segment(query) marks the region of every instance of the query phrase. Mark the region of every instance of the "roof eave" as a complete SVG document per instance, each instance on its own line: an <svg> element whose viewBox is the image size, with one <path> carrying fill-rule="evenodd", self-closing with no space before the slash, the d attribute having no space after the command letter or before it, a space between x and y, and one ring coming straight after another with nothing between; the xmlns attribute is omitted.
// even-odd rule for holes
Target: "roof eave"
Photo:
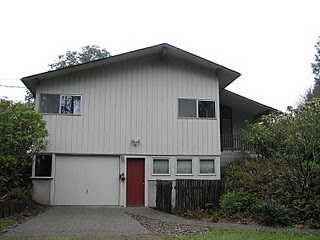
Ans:
<svg viewBox="0 0 320 240"><path fill-rule="evenodd" d="M227 99L229 95L229 100L230 102L230 97L233 98L232 104L228 104L233 106L229 106L233 108L235 104L241 106L245 105L246 106L245 111L246 114L251 116L255 118L256 119L260 118L262 115L266 115L272 113L272 112L276 112L280 111L276 109L258 102L245 97L225 89L220 93L223 94L223 92L227 94ZM220 99L220 103L224 105L224 101L222 96ZM259 111L254 111L254 107L255 108L258 107ZM239 110L243 110L244 109L239 109L239 107L236 108Z"/></svg>
<svg viewBox="0 0 320 240"><path fill-rule="evenodd" d="M240 73L237 72L223 66L215 63L191 53L173 46L166 43L161 44L149 47L120 54L106 58L97 60L90 62L68 67L61 69L53 70L29 76L22 78L21 80L32 93L34 93L36 84L40 80L59 76L79 71L90 69L109 64L116 63L140 57L142 57L154 54L160 54L163 48L167 47L169 55L171 54L177 57L212 70L215 72L219 72L219 89L222 90L240 76Z"/></svg>

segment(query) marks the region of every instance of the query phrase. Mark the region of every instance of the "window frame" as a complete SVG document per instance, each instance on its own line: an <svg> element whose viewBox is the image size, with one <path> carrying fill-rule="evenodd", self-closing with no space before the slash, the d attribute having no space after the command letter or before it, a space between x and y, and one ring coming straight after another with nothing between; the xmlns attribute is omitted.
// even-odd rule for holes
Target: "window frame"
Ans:
<svg viewBox="0 0 320 240"><path fill-rule="evenodd" d="M214 99L204 99L186 98L178 98L177 107L177 111L178 119L193 119L210 120L217 120L217 115L216 102L218 102ZM179 116L179 100L195 100L196 104L196 115L195 117L191 117ZM199 102L213 102L214 104L214 117L199 117Z"/></svg>
<svg viewBox="0 0 320 240"><path fill-rule="evenodd" d="M63 93L59 94L49 93L40 93L40 98L39 105L38 109L41 114L46 115L53 115L70 116L81 116L82 110L82 95L80 94L71 94ZM59 108L58 113L47 113L41 112L41 101L42 95L55 95L59 96ZM72 97L80 97L80 107L79 114L65 113L61 113L62 106L61 108L62 101L62 97L65 97L63 96Z"/></svg>
<svg viewBox="0 0 320 240"><path fill-rule="evenodd" d="M171 165L170 167L171 163L170 165L171 159L168 157L155 157L157 158L152 158L152 175L155 176L170 176L171 174ZM168 173L155 173L154 170L154 162L155 160L162 161L168 161Z"/></svg>
<svg viewBox="0 0 320 240"><path fill-rule="evenodd" d="M216 168L217 170L216 163L216 159L214 157L210 157L202 158L204 157L199 157L199 176L212 176L216 175ZM201 161L207 161L209 160L213 160L213 168L214 172L212 173L201 173Z"/></svg>
<svg viewBox="0 0 320 240"><path fill-rule="evenodd" d="M194 159L189 157L178 157L175 162L176 174L178 176L193 176L194 174ZM185 160L185 161L187 160L191 160L191 173L178 173L178 161L180 161L181 159L182 161Z"/></svg>

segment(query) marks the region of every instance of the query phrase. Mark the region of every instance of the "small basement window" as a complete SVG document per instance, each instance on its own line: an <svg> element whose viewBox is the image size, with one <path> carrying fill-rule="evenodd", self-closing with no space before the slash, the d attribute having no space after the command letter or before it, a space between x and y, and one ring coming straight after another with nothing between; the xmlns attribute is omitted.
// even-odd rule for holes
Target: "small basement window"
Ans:
<svg viewBox="0 0 320 240"><path fill-rule="evenodd" d="M169 159L153 159L153 174L165 174L165 175L169 174Z"/></svg>
<svg viewBox="0 0 320 240"><path fill-rule="evenodd" d="M81 103L81 96L79 95L71 95L49 94L41 94L40 101L40 112L43 113L59 114L74 115L80 115Z"/></svg>
<svg viewBox="0 0 320 240"><path fill-rule="evenodd" d="M215 174L215 166L214 168L215 163L214 159L200 159L200 174Z"/></svg>
<svg viewBox="0 0 320 240"><path fill-rule="evenodd" d="M207 100L187 99L178 99L178 117L181 118L207 118L212 119L216 118L215 109L215 101L211 100Z"/></svg>
<svg viewBox="0 0 320 240"><path fill-rule="evenodd" d="M192 174L192 159L177 159L177 174Z"/></svg>
<svg viewBox="0 0 320 240"><path fill-rule="evenodd" d="M37 155L35 161L35 177L51 177L52 173L52 155Z"/></svg>

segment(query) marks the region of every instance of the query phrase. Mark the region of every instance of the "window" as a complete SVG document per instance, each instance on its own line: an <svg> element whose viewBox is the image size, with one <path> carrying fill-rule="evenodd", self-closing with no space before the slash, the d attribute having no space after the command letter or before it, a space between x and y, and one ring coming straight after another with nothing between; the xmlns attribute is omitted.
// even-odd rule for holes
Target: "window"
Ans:
<svg viewBox="0 0 320 240"><path fill-rule="evenodd" d="M64 95L63 95L62 94L60 103L61 107L61 114L75 114L79 115L80 113L80 106L81 98L80 96Z"/></svg>
<svg viewBox="0 0 320 240"><path fill-rule="evenodd" d="M196 106L196 100L192 99L179 99L178 104L179 117L185 117L196 118L196 111L197 113Z"/></svg>
<svg viewBox="0 0 320 240"><path fill-rule="evenodd" d="M54 94L41 94L40 111L42 113L59 113L59 103L60 95Z"/></svg>
<svg viewBox="0 0 320 240"><path fill-rule="evenodd" d="M177 159L177 174L192 174L192 159Z"/></svg>
<svg viewBox="0 0 320 240"><path fill-rule="evenodd" d="M64 114L76 115L80 115L81 100L81 96L77 95L69 95L49 94L41 94L40 111L42 113Z"/></svg>
<svg viewBox="0 0 320 240"><path fill-rule="evenodd" d="M213 174L215 173L215 169L214 164L215 163L214 159L200 159L200 174Z"/></svg>
<svg viewBox="0 0 320 240"><path fill-rule="evenodd" d="M201 118L215 118L215 102L213 101L198 101L198 117Z"/></svg>
<svg viewBox="0 0 320 240"><path fill-rule="evenodd" d="M169 159L153 159L153 174L169 174Z"/></svg>
<svg viewBox="0 0 320 240"><path fill-rule="evenodd" d="M206 100L186 99L178 99L178 117L181 118L215 118L215 101L211 100Z"/></svg>
<svg viewBox="0 0 320 240"><path fill-rule="evenodd" d="M37 157L36 155L35 166L35 176L38 177L51 177L52 163L52 156L50 155L38 155Z"/></svg>

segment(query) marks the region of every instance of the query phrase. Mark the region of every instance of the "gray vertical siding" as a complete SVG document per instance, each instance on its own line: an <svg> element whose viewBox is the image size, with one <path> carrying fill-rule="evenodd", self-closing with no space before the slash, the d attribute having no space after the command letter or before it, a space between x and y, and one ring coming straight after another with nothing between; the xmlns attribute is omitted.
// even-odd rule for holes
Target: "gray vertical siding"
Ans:
<svg viewBox="0 0 320 240"><path fill-rule="evenodd" d="M218 120L200 119L178 119L178 98L216 99L216 115L219 120L218 99L219 94L218 81L210 70L201 68L181 61L172 59L162 62L157 59L146 58L114 65L108 65L102 68L89 70L53 79L42 80L37 88L37 93L57 93L82 94L81 116L44 115L49 133L50 146L47 151L59 153L87 153L110 154L147 154L186 155L194 154L201 155L220 155L219 126ZM136 147L130 144L131 139L141 139L141 144Z"/></svg>

